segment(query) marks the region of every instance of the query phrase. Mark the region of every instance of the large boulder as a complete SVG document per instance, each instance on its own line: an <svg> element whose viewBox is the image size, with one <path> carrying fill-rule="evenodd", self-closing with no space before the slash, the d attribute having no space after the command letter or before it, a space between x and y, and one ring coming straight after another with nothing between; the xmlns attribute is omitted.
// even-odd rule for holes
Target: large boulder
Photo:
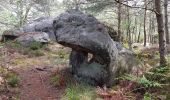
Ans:
<svg viewBox="0 0 170 100"><path fill-rule="evenodd" d="M2 41L9 40L14 40L16 39L20 44L24 46L28 46L33 42L39 42L43 44L45 43L49 43L51 40L55 40L55 38L53 28L53 18L46 17L42 17L40 18L39 18L30 23L25 25L22 27L18 29L13 29L4 31L2 35Z"/></svg>
<svg viewBox="0 0 170 100"><path fill-rule="evenodd" d="M19 37L24 33L37 32L44 32L48 34L51 40L55 41L55 39L56 41L54 32L53 27L53 22L54 18L48 17L41 17L39 18L34 20L27 24L26 24L18 29L12 29L4 31L2 35L2 39L0 40L13 40ZM110 26L106 24L103 24L104 26L107 30L111 38L115 41L117 40L117 32Z"/></svg>
<svg viewBox="0 0 170 100"><path fill-rule="evenodd" d="M104 23L104 25L106 28L110 36L114 41L118 41L118 34L116 30L114 30L113 25L110 25L106 23Z"/></svg>
<svg viewBox="0 0 170 100"><path fill-rule="evenodd" d="M22 33L24 34L22 35L15 40L23 46L27 46L26 47L31 45L32 43L36 42L44 44L46 44L50 42L50 39L48 34L44 32L30 32L26 33Z"/></svg>
<svg viewBox="0 0 170 100"><path fill-rule="evenodd" d="M21 28L20 29L21 31L26 32L46 32L49 36L51 40L55 40L55 38L53 28L53 18L47 17L41 17L43 18L39 18L35 20L31 23L25 25Z"/></svg>
<svg viewBox="0 0 170 100"><path fill-rule="evenodd" d="M118 69L117 73L120 75L122 75L122 74L131 72L132 68L137 65L137 61L135 59L135 53L128 49L124 47L123 46L120 42L115 42L116 44L116 46L118 50L118 59L117 60L118 64L117 62Z"/></svg>
<svg viewBox="0 0 170 100"><path fill-rule="evenodd" d="M12 40L13 40L20 36L22 33L20 30L16 29L9 29L11 30L6 30L3 32L1 41Z"/></svg>
<svg viewBox="0 0 170 100"><path fill-rule="evenodd" d="M76 10L69 10L62 14L54 20L53 25L56 38L57 42L65 46L72 48L72 51L70 57L70 65L72 66L74 75L80 80L85 78L90 83L96 85L102 85L107 84L105 85L110 86L116 82L115 80L117 76L119 76L120 69L121 71L123 67L118 65L119 61L119 57L122 56L122 61L123 57L125 57L126 53L121 50L124 48L118 45L117 47L117 43L113 41L109 35L107 30L106 27L95 18L93 16L85 14L83 12ZM133 66L126 66L129 67L122 70L127 70L126 72L129 72L132 67ZM93 55L93 56L89 61L88 59L88 55L89 53ZM127 63L127 60L125 60L125 63ZM131 51L130 54L132 54Z"/></svg>
<svg viewBox="0 0 170 100"><path fill-rule="evenodd" d="M18 29L13 29L4 31L2 35L2 40L13 40L21 36L22 38L23 34L24 33L38 32L42 33L44 32L48 34L50 38L50 39L55 41L55 37L53 29L53 18L47 17L41 17L35 20L30 23L27 24L23 26Z"/></svg>

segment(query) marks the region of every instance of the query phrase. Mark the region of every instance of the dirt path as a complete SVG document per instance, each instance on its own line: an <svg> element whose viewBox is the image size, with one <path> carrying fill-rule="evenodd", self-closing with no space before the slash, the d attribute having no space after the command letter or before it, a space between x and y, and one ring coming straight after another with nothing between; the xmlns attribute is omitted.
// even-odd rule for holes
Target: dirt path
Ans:
<svg viewBox="0 0 170 100"><path fill-rule="evenodd" d="M41 68L31 67L33 68L29 68L22 70L23 69L18 69L17 71L21 78L22 79L21 84L20 93L21 91L20 96L20 100L60 100L59 98L61 97L63 92L64 92L64 89L60 88L56 88L54 87L50 84L50 80L49 79L52 68L47 67Z"/></svg>
<svg viewBox="0 0 170 100"><path fill-rule="evenodd" d="M63 50L60 46L56 45L52 45L51 47L52 47L49 52L45 51L43 51L45 55L40 57L30 57L26 55L22 55L22 54L17 52L15 49L7 48L4 49L6 53L5 59L7 64L10 69L18 74L21 79L20 86L16 88L19 88L19 100L60 100L60 99L64 92L65 88L66 87L58 87L58 88L53 86L50 81L51 76L50 75L54 73L60 67L62 67L63 68L66 64L67 66L67 61L64 60L64 65L62 62L62 66L60 66L60 62L59 64L57 63L56 65L56 61L60 61L62 59L58 59L58 51ZM2 94L4 95L7 97L9 96L6 94ZM65 51L62 52L65 53Z"/></svg>

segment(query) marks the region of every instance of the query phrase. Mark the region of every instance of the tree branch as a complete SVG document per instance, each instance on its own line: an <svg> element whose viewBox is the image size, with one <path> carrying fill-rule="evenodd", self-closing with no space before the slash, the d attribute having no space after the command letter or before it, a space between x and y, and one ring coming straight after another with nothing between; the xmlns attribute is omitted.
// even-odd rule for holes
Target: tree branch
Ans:
<svg viewBox="0 0 170 100"><path fill-rule="evenodd" d="M16 25L4 22L1 22L0 20L0 24L7 26L12 26L16 27Z"/></svg>
<svg viewBox="0 0 170 100"><path fill-rule="evenodd" d="M118 1L120 0L115 0L116 2L128 7L133 8L143 9L151 11L157 13L155 14L159 14L155 9L151 9L140 7L136 6L132 6L125 4L121 2Z"/></svg>

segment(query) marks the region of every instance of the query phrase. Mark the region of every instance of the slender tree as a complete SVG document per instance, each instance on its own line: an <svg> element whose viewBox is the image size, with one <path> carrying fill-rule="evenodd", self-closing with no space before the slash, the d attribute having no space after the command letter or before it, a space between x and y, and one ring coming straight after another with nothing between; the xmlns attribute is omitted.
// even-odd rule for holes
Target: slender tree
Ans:
<svg viewBox="0 0 170 100"><path fill-rule="evenodd" d="M121 3L118 3L118 41L121 42ZM118 1L121 2L121 0Z"/></svg>
<svg viewBox="0 0 170 100"><path fill-rule="evenodd" d="M156 15L158 28L159 40L159 46L160 60L160 65L163 66L161 65L166 65L165 52L165 43L164 34L165 36L164 32L164 28L163 17L161 5L161 0L155 0L155 5Z"/></svg>
<svg viewBox="0 0 170 100"><path fill-rule="evenodd" d="M138 28L137 21L137 17L135 15L135 31L134 36L135 34L135 40L133 41L137 42L137 34Z"/></svg>
<svg viewBox="0 0 170 100"><path fill-rule="evenodd" d="M165 29L166 39L166 43L169 44L170 43L169 39L169 35L168 24L168 0L164 0L164 7L165 21Z"/></svg>
<svg viewBox="0 0 170 100"><path fill-rule="evenodd" d="M145 8L146 8L144 12L144 27L143 25L144 29L144 46L146 46L146 17L147 5L146 0L145 1Z"/></svg>
<svg viewBox="0 0 170 100"><path fill-rule="evenodd" d="M152 15L152 19L151 24L152 28L151 29L152 33L151 37L151 43L154 43L154 34L153 33L155 33L155 17L156 16Z"/></svg>
<svg viewBox="0 0 170 100"><path fill-rule="evenodd" d="M141 25L140 23L139 29L137 30L139 30L137 42L139 43L140 41L141 29Z"/></svg>
<svg viewBox="0 0 170 100"><path fill-rule="evenodd" d="M127 9L126 8L127 12L127 23L128 21L127 31L128 41L129 49L132 50L132 45L131 32L130 27L131 27L130 14L129 7L126 7ZM128 2L127 0L127 4L128 6Z"/></svg>
<svg viewBox="0 0 170 100"><path fill-rule="evenodd" d="M149 21L149 27L148 38L148 42L151 43L151 39L152 31L152 16L151 18L152 14L151 12L149 15L150 16Z"/></svg>

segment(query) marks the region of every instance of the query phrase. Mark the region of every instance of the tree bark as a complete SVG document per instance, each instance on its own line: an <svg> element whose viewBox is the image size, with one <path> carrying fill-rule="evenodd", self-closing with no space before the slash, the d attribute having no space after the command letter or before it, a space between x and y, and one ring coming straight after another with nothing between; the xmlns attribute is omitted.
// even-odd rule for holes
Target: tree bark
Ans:
<svg viewBox="0 0 170 100"><path fill-rule="evenodd" d="M127 7L127 11L128 23L127 31L128 33L128 41L129 49L132 50L132 45L131 32L130 27L131 23L130 20L130 16L129 7ZM128 2L127 0L127 4L128 6Z"/></svg>
<svg viewBox="0 0 170 100"><path fill-rule="evenodd" d="M128 24L127 29L127 37L129 49L132 50L132 39L130 27L131 25L130 16L129 7L126 7L127 15L127 20ZM128 1L126 1L127 6L128 5Z"/></svg>
<svg viewBox="0 0 170 100"><path fill-rule="evenodd" d="M137 17L135 17L135 34L134 32L135 36L135 40L133 41L137 42L137 34L138 28L137 21Z"/></svg>
<svg viewBox="0 0 170 100"><path fill-rule="evenodd" d="M167 9L168 5L168 0L164 0L164 7L165 21L165 29L166 39L166 43L169 44L170 43L169 40L169 36L168 23L168 10L167 12L168 8Z"/></svg>
<svg viewBox="0 0 170 100"><path fill-rule="evenodd" d="M151 18L152 14L151 12L150 14L149 17L150 15L149 22L149 27L148 38L148 42L151 43L152 30L152 16Z"/></svg>
<svg viewBox="0 0 170 100"><path fill-rule="evenodd" d="M166 65L165 52L165 43L164 34L165 36L164 32L164 28L163 17L161 5L161 0L155 0L155 9L157 13L156 14L158 28L159 40L159 46L160 60L160 66Z"/></svg>
<svg viewBox="0 0 170 100"><path fill-rule="evenodd" d="M138 30L139 30L139 32L137 42L138 44L140 42L140 38L141 32L140 33L141 29L141 23Z"/></svg>
<svg viewBox="0 0 170 100"><path fill-rule="evenodd" d="M151 43L154 43L154 34L152 33L155 33L155 17L156 16L152 15L152 29L150 30L152 30Z"/></svg>
<svg viewBox="0 0 170 100"><path fill-rule="evenodd" d="M121 42L121 3L118 3L118 41ZM121 0L118 1L121 2Z"/></svg>
<svg viewBox="0 0 170 100"><path fill-rule="evenodd" d="M145 9L144 14L144 48L146 45L146 11L148 10ZM146 9L147 7L146 0L145 1L145 7Z"/></svg>

